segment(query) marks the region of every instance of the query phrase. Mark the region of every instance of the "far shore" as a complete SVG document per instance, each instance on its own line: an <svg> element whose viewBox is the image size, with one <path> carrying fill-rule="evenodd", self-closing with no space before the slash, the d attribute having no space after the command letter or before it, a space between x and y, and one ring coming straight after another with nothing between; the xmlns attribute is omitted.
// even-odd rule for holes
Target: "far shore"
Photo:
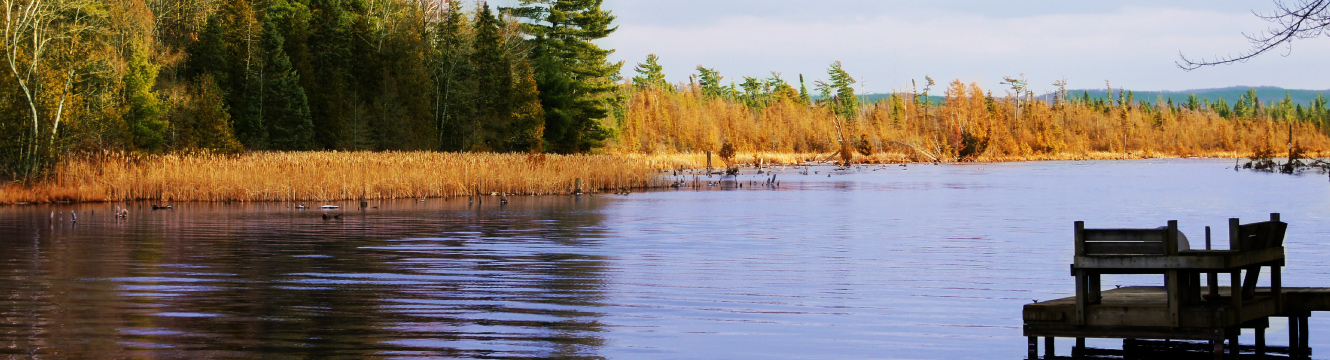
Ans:
<svg viewBox="0 0 1330 360"><path fill-rule="evenodd" d="M715 153L584 155L409 152L326 152L254 152L238 155L198 154L137 155L123 154L101 154L68 159L56 166L46 178L30 184L11 184L0 187L0 204L29 204L75 202L151 201L163 203L187 201L236 202L255 201L318 201L429 198L476 195L544 195L613 192L669 186L669 181L660 175L663 171L682 170L721 169L732 166ZM1181 154L1148 152L1117 153L1107 152L1046 154L976 158L977 162L1146 159L1151 158L1226 158L1241 162L1251 155L1232 151ZM836 164L841 160L838 153L801 153L741 152L728 159L737 167L756 167ZM903 153L876 153L854 156L853 164L931 163L930 159Z"/></svg>

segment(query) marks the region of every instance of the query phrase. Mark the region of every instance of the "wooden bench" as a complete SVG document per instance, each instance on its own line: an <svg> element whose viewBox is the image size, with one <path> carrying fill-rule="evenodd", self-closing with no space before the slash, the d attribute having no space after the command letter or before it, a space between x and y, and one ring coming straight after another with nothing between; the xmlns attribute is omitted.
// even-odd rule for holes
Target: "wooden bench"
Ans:
<svg viewBox="0 0 1330 360"><path fill-rule="evenodd" d="M1209 250L1209 228L1206 235L1207 250L1179 249L1179 233L1176 221L1169 221L1165 227L1152 229L1087 229L1081 221L1075 222L1075 261L1071 266L1072 274L1076 279L1076 312L1071 320L1075 324L1086 325L1087 307L1099 304L1102 299L1100 278L1102 274L1162 274L1168 295L1169 323L1174 327L1180 326L1181 307L1202 303L1211 304L1222 297L1218 292L1218 273L1229 273L1232 285L1229 297L1234 320L1240 323L1246 320L1242 317L1243 301L1256 298L1255 291L1261 267L1270 266L1272 296L1276 298L1280 295L1280 276L1279 267L1284 265L1283 241L1286 224L1279 221L1279 214L1272 214L1269 221L1241 225L1238 219L1230 219L1230 250ZM1202 296L1199 276L1202 272L1207 274L1209 294Z"/></svg>

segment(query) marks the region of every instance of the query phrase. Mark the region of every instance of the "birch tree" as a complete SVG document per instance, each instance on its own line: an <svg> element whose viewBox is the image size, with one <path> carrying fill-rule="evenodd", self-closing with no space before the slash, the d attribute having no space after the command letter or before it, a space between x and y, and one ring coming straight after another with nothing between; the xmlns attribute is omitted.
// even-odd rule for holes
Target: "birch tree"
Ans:
<svg viewBox="0 0 1330 360"><path fill-rule="evenodd" d="M5 64L15 80L14 84L22 94L28 108L31 128L23 136L20 147L18 176L24 178L35 177L53 153L66 104L82 67L80 63L90 60L76 56L69 56L59 59L58 54L75 52L89 36L95 35L105 17L103 5L93 0L0 0L6 6L2 38Z"/></svg>

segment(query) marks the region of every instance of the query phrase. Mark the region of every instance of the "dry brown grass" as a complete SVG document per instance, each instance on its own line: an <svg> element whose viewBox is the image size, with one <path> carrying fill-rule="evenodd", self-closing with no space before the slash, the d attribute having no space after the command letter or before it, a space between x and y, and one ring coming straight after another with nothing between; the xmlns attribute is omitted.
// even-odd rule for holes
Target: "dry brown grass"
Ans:
<svg viewBox="0 0 1330 360"><path fill-rule="evenodd" d="M235 156L209 154L144 156L105 154L67 159L58 165L46 180L32 185L11 185L0 188L0 203L79 201L115 201L138 200L176 201L306 201L438 197L499 193L533 195L571 193L578 178L582 180L582 191L589 192L660 186L659 170L681 166L672 160L610 155L578 155L574 156L477 153L399 152L256 152Z"/></svg>
<svg viewBox="0 0 1330 360"><path fill-rule="evenodd" d="M835 155L844 142L869 156L856 155L856 162L888 163L914 161L999 161L1108 159L1171 157L1217 157L1248 156L1262 148L1285 149L1291 132L1294 143L1313 152L1330 151L1330 137L1312 122L1275 119L1263 113L1247 118L1226 119L1209 110L1192 110L1164 105L1101 106L1083 103L1016 102L1013 98L995 97L977 86L956 81L945 90L946 101L940 104L916 103L910 94L862 106L859 115L837 127L837 118L824 107L780 101L755 109L736 99L705 98L695 86L678 92L650 89L629 91L625 118L617 124L619 137L610 142L607 151L626 154L677 154L686 161L705 166L705 151L718 152L725 143L738 149L738 163L752 163L753 157L769 157L780 163L794 163Z"/></svg>

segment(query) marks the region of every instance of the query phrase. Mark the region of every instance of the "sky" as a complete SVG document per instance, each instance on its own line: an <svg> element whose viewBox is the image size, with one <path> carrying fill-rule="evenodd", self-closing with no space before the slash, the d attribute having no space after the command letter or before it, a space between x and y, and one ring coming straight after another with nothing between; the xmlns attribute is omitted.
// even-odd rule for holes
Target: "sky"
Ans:
<svg viewBox="0 0 1330 360"><path fill-rule="evenodd" d="M1094 1L1036 0L970 1L942 0L604 0L603 7L617 16L618 31L597 43L616 50L611 59L624 61L624 78L635 76L634 66L653 53L659 56L669 82L686 82L699 65L718 70L726 81L742 81L742 76L765 77L775 72L793 83L803 73L811 89L813 81L825 79L828 66L837 60L859 82L857 88L867 94L911 89L911 81L933 77L937 94L954 79L976 84L999 95L1010 88L1000 83L1004 77L1025 75L1036 94L1054 90L1053 82L1065 78L1070 89L1104 89L1106 79L1113 87L1134 90L1180 90L1239 86L1277 86L1294 89L1330 89L1330 73L1324 66L1330 58L1330 38L1303 40L1245 63L1184 71L1175 65L1180 53L1194 58L1238 53L1251 47L1242 34L1260 32L1271 26L1251 13L1273 10L1271 0L1206 0L1202 1L1136 0Z"/></svg>

